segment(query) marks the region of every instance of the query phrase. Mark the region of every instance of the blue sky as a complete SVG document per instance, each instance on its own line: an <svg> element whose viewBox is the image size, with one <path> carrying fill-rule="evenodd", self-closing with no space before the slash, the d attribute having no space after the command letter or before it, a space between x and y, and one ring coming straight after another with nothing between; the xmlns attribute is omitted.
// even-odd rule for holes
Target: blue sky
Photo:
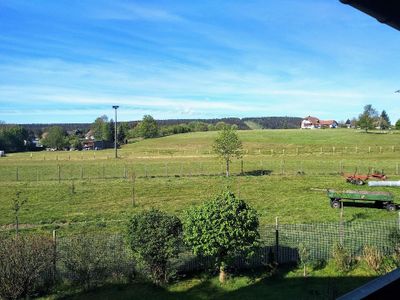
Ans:
<svg viewBox="0 0 400 300"><path fill-rule="evenodd" d="M99 115L113 116L112 105L121 105L118 114L120 120L138 120L145 114L152 114L156 119L280 116L306 116L310 114L325 119L345 120L358 115L365 104L371 104L379 111L385 108L393 122L400 118L400 95L393 92L400 88L400 32L336 0L185 1L57 0L0 0L0 120L10 123L92 122Z"/></svg>

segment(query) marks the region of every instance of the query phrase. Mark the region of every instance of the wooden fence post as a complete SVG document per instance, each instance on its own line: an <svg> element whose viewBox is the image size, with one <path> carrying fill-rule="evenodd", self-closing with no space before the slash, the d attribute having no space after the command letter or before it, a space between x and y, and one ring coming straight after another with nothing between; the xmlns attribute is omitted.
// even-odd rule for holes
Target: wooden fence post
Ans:
<svg viewBox="0 0 400 300"><path fill-rule="evenodd" d="M244 173L244 170L243 159L241 161L241 175L245 174Z"/></svg>
<svg viewBox="0 0 400 300"><path fill-rule="evenodd" d="M58 173L58 182L60 183L61 178L60 174L61 176L60 171L61 173L60 169L61 171L60 166L58 163L57 167Z"/></svg>
<svg viewBox="0 0 400 300"><path fill-rule="evenodd" d="M400 210L398 213L398 230L400 230Z"/></svg>
<svg viewBox="0 0 400 300"><path fill-rule="evenodd" d="M56 264L57 262L57 235L56 230L53 230L53 275L53 282L56 282L56 278L57 268Z"/></svg>
<svg viewBox="0 0 400 300"><path fill-rule="evenodd" d="M135 204L135 181L136 177L134 171L131 178L132 182L132 205L134 208Z"/></svg>

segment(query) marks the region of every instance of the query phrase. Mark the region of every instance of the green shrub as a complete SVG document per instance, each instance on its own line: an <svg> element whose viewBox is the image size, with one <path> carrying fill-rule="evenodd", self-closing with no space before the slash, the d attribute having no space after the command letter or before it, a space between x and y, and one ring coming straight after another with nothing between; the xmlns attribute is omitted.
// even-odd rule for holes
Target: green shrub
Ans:
<svg viewBox="0 0 400 300"><path fill-rule="evenodd" d="M217 266L220 272L220 282L225 282L227 268L232 265L235 258L239 256L248 256L255 253L254 252L259 245L259 234L258 229L259 223L256 211L253 209L242 200L237 199L233 193L226 191L200 206L187 211L184 221L184 240L192 249L195 254L199 255L215 257Z"/></svg>
<svg viewBox="0 0 400 300"><path fill-rule="evenodd" d="M180 220L175 216L170 215L158 210L154 209L142 212L132 217L129 224L128 231L128 239L135 258L135 261L141 269L143 274L157 284L163 284L168 282L170 275L174 272L170 263L171 258L177 257L182 241L182 225Z"/></svg>
<svg viewBox="0 0 400 300"><path fill-rule="evenodd" d="M32 296L41 291L51 288L52 282L52 270L54 255L54 250L52 240L43 236L25 236L20 235L12 237L4 237L0 239L0 298L11 299L15 299Z"/></svg>
<svg viewBox="0 0 400 300"><path fill-rule="evenodd" d="M75 284L80 285L87 289L105 283L108 279L126 277L130 277L132 268L129 264L129 259L128 255L125 251L123 240L114 238L109 236L99 235L86 234L65 238L60 244L59 249L62 269L66 272L65 276Z"/></svg>
<svg viewBox="0 0 400 300"><path fill-rule="evenodd" d="M346 272L350 271L352 267L354 262L351 253L346 249L345 249L343 245L339 243L336 243L333 248L332 253L333 261L335 266L338 271L342 272Z"/></svg>

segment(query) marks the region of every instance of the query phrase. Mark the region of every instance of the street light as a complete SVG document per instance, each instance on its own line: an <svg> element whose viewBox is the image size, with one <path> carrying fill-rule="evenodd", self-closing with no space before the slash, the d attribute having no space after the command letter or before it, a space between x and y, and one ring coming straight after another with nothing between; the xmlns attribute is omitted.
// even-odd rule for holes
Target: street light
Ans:
<svg viewBox="0 0 400 300"><path fill-rule="evenodd" d="M119 106L115 105L111 107L114 109L115 109L115 120L114 127L115 125L114 140L115 157L115 158L119 157L117 155L117 108L118 110Z"/></svg>

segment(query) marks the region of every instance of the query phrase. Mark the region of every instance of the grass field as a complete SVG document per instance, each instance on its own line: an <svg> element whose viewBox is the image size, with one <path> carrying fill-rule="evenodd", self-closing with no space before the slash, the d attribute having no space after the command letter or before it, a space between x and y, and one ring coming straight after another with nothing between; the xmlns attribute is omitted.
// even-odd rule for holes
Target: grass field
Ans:
<svg viewBox="0 0 400 300"><path fill-rule="evenodd" d="M92 227L96 230L119 230L133 213L154 207L181 215L189 206L199 204L227 186L256 208L260 215L261 224L273 223L277 216L282 223L301 223L338 221L338 211L331 209L325 194L311 189L373 189L366 187L358 187L347 184L338 173L345 172L352 173L356 170L366 174L370 169L383 170L394 180L399 179L400 147L400 133L367 133L345 129L338 130L265 130L238 131L244 147L243 165L239 160L234 162L232 168L234 175L240 174L243 166L244 176L223 177L223 164L212 154L211 147L217 132L191 133L141 141L123 146L117 160L113 159L113 150L71 152L42 152L10 154L0 160L0 224L3 229L11 228L13 223L11 204L16 191L21 191L21 196L29 199L20 211L20 220L24 228L41 228L45 230L57 227L66 232ZM372 219L394 218L394 215L383 210L347 207L345 211L345 219L363 218ZM393 193L400 200L400 191L395 188L379 188ZM133 185L131 178L134 173L136 179Z"/></svg>

